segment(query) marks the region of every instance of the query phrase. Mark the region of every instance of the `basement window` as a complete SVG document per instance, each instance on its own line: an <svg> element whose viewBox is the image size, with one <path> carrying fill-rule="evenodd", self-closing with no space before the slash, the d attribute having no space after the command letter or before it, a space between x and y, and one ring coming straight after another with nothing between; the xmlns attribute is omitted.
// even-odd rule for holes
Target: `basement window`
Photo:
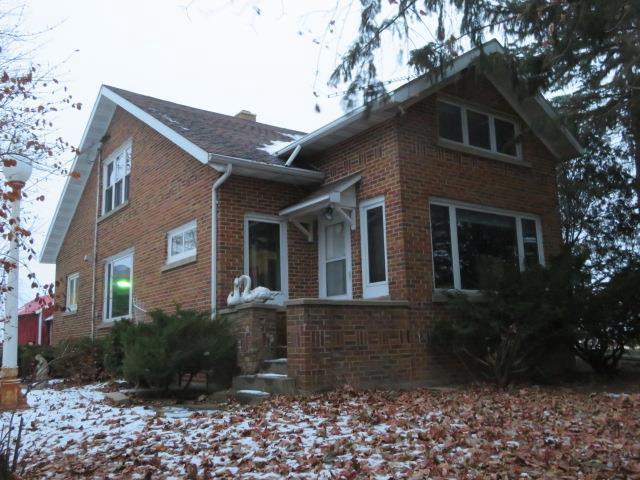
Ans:
<svg viewBox="0 0 640 480"><path fill-rule="evenodd" d="M479 290L487 273L498 274L509 269L525 269L545 262L542 250L540 219L534 215L439 200L431 202L430 209L433 273L435 289Z"/></svg>
<svg viewBox="0 0 640 480"><path fill-rule="evenodd" d="M110 212L128 201L129 197L131 164L131 141L128 141L111 154L104 163L103 170L103 214Z"/></svg>
<svg viewBox="0 0 640 480"><path fill-rule="evenodd" d="M438 126L439 138L446 146L454 148L458 145L466 149L470 149L479 153L490 153L499 157L522 160L521 147L517 139L518 135L518 128L515 122L501 116L447 100L438 100L437 105Z"/></svg>
<svg viewBox="0 0 640 480"><path fill-rule="evenodd" d="M179 261L196 255L197 248L196 235L196 222L195 220L170 231L168 234L167 259L167 264Z"/></svg>

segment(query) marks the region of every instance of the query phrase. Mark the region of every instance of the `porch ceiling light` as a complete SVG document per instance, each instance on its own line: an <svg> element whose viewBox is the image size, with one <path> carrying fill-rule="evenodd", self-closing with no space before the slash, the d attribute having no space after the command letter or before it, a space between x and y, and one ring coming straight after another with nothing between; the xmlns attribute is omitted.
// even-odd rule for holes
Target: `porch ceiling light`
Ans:
<svg viewBox="0 0 640 480"><path fill-rule="evenodd" d="M323 214L325 219L328 221L334 220L333 219L333 208L330 204L330 206L326 207Z"/></svg>

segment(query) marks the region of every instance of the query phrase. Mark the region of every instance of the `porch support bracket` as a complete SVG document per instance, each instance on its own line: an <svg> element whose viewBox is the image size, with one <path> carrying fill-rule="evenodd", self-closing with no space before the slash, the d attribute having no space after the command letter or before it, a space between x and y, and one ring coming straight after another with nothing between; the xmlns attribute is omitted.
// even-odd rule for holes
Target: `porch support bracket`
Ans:
<svg viewBox="0 0 640 480"><path fill-rule="evenodd" d="M312 243L313 241L313 224L311 223L308 224L308 228L300 222L297 220L291 220L291 222L295 225L297 229L303 233L307 239L308 242Z"/></svg>
<svg viewBox="0 0 640 480"><path fill-rule="evenodd" d="M350 227L353 232L356 228L355 213L355 209L346 209L342 207L335 205L334 209L350 226Z"/></svg>

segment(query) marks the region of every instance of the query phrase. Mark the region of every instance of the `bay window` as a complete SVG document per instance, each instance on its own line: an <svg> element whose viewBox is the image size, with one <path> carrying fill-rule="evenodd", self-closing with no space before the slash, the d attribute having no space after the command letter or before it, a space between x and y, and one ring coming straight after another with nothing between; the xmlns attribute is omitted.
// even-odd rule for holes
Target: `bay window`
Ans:
<svg viewBox="0 0 640 480"><path fill-rule="evenodd" d="M129 198L131 163L131 142L129 141L110 155L104 163L103 170L103 214L110 212L119 206L127 202Z"/></svg>
<svg viewBox="0 0 640 480"><path fill-rule="evenodd" d="M541 232L539 218L533 215L443 201L433 201L430 206L432 250L434 285L435 289L449 289L476 290L481 287L483 274L488 272L499 273L508 269L525 269L544 262L541 244Z"/></svg>
<svg viewBox="0 0 640 480"><path fill-rule="evenodd" d="M104 320L108 322L124 318L131 317L132 309L132 285L133 279L132 275L133 253L128 251L108 259L105 266L105 286L104 309Z"/></svg>

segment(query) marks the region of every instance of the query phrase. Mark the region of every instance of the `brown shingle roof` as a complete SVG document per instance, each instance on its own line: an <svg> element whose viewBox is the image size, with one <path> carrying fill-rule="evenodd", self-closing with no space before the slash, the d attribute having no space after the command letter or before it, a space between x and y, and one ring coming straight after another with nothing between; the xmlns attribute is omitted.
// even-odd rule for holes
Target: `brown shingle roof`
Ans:
<svg viewBox="0 0 640 480"><path fill-rule="evenodd" d="M170 128L207 152L217 154L252 160L263 163L279 165L284 164L284 160L278 158L263 149L271 144L273 152L304 134L301 132L186 106L109 86L105 87L129 101ZM274 141L278 148L273 148Z"/></svg>

